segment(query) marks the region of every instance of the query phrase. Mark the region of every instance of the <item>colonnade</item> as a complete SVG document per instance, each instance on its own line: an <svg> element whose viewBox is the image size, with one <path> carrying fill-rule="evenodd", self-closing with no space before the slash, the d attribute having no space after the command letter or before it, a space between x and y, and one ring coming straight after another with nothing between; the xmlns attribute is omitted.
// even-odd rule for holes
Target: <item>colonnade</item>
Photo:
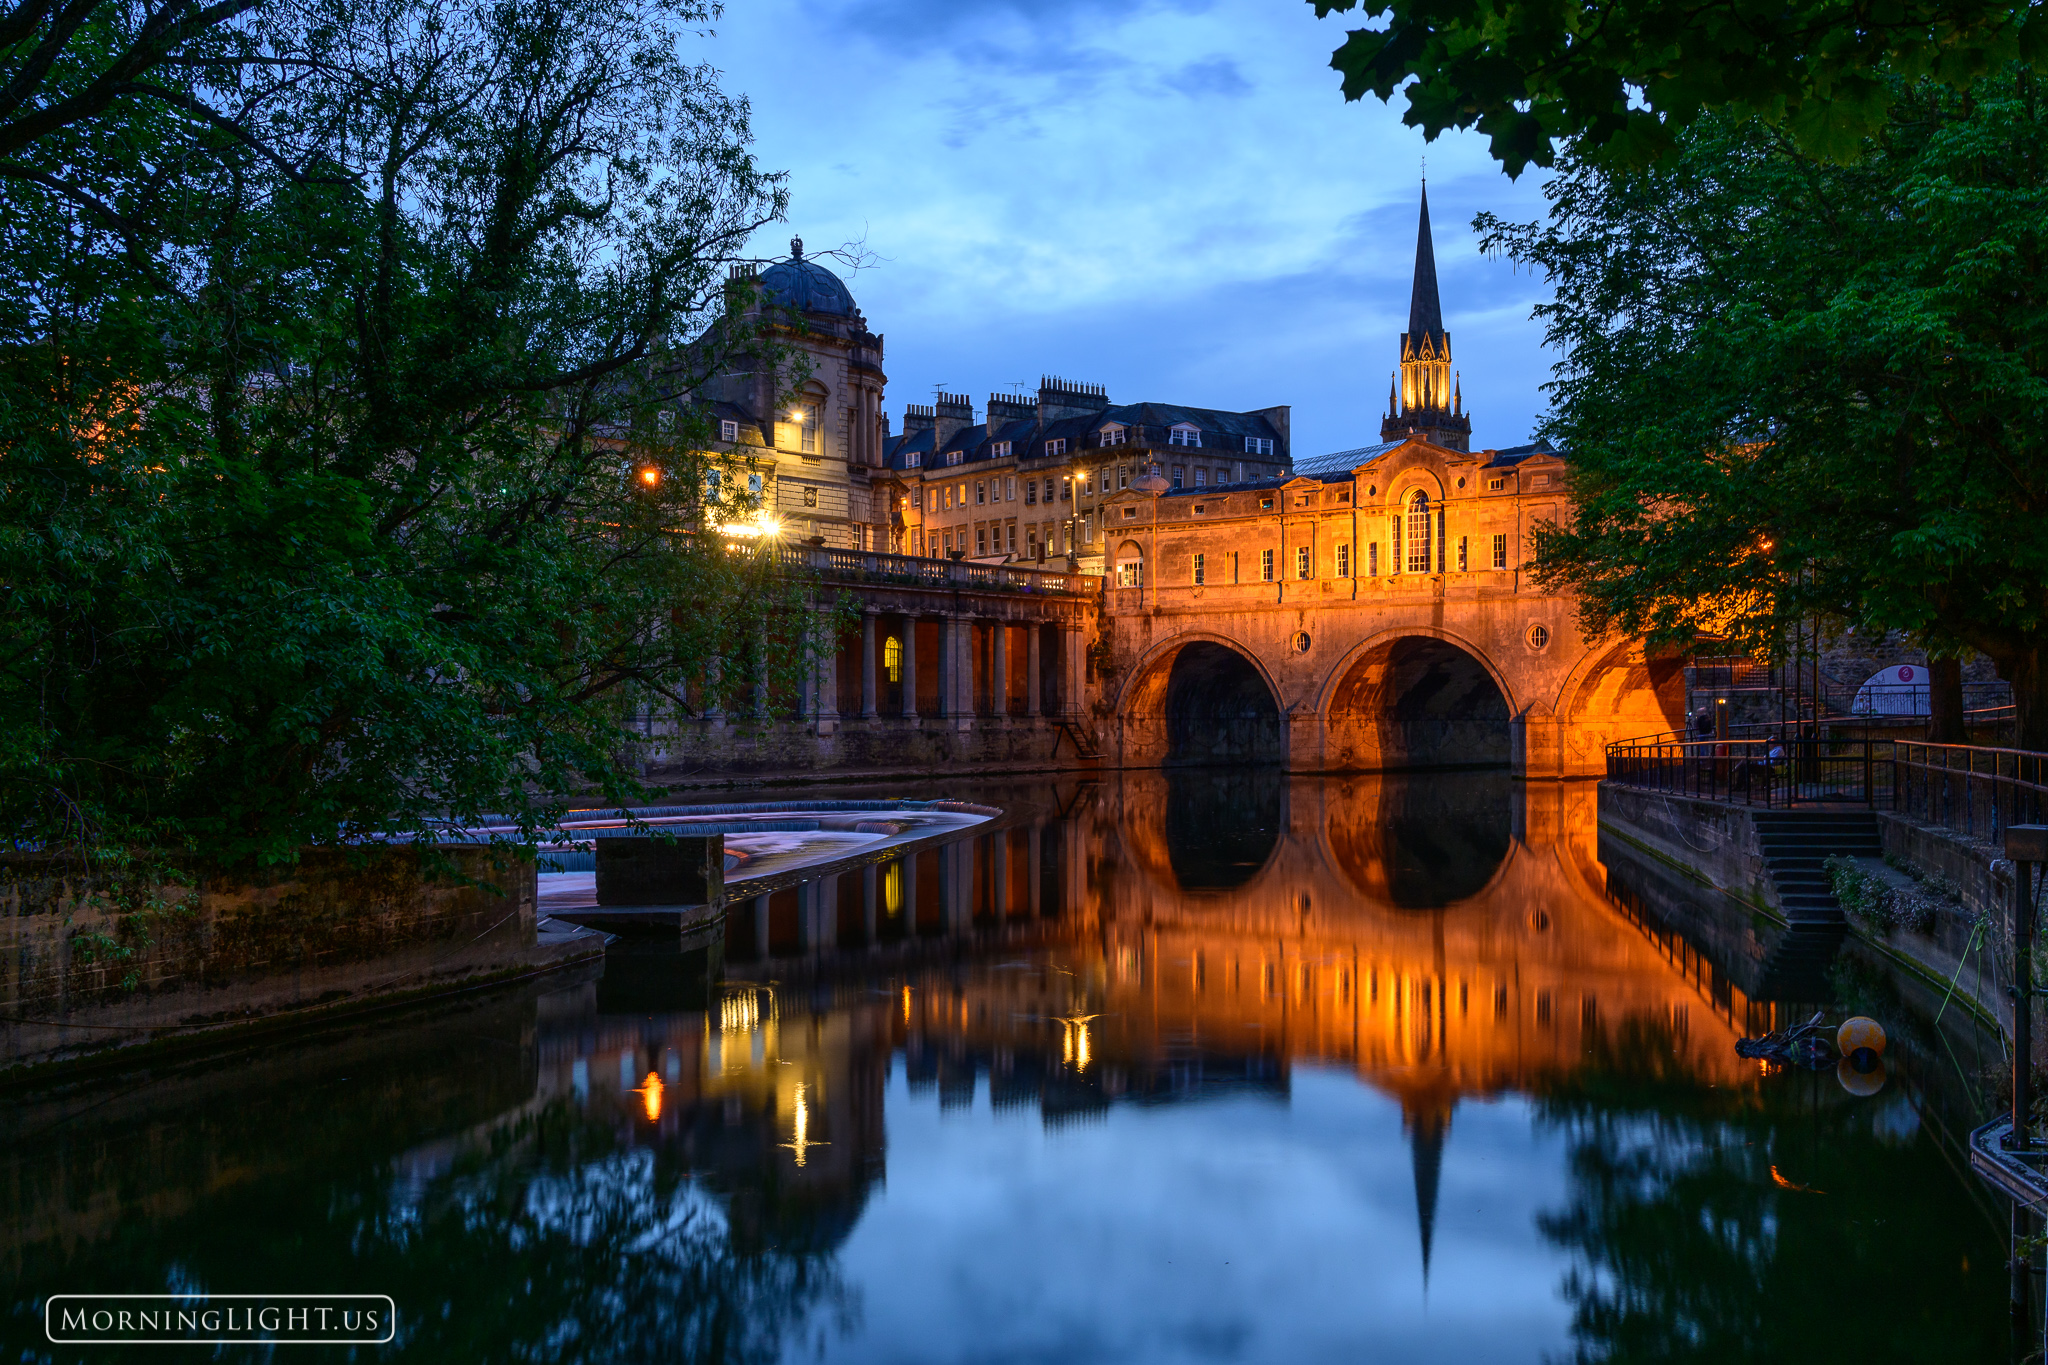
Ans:
<svg viewBox="0 0 2048 1365"><path fill-rule="evenodd" d="M850 659L846 650L825 650L804 709L819 721L896 719L968 722L977 717L1075 716L1081 712L1086 679L1083 631L1077 626L981 617L961 612L893 612L871 607L862 612L859 639ZM843 713L841 668L858 669L858 711ZM935 625L936 658L921 658L919 623ZM1012 687L1013 649L1023 650L1022 689ZM896 649L896 682L889 682L887 651L892 640ZM936 673L936 689L920 689L919 679L930 681Z"/></svg>
<svg viewBox="0 0 2048 1365"><path fill-rule="evenodd" d="M748 915L752 958L806 956L914 939L971 933L978 922L1013 924L1060 918L1086 905L1086 890L1080 831L1069 821L997 830L914 851L889 861L830 875L733 904L728 916Z"/></svg>

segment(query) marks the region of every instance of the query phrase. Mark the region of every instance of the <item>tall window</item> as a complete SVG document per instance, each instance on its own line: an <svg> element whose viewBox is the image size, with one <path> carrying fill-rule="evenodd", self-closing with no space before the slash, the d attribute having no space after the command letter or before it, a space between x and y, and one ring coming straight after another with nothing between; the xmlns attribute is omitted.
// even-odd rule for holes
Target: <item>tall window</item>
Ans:
<svg viewBox="0 0 2048 1365"><path fill-rule="evenodd" d="M1275 551L1269 548L1260 551L1261 575L1261 581L1268 582L1274 581L1275 573L1275 567L1274 563Z"/></svg>
<svg viewBox="0 0 2048 1365"><path fill-rule="evenodd" d="M1351 548L1349 544L1341 544L1336 547L1335 561L1336 565L1336 576L1340 578L1348 578L1351 574Z"/></svg>
<svg viewBox="0 0 2048 1365"><path fill-rule="evenodd" d="M1119 559L1116 568L1116 584L1120 587L1135 587L1142 586L1143 570L1142 560L1137 558Z"/></svg>
<svg viewBox="0 0 2048 1365"><path fill-rule="evenodd" d="M1296 548L1296 575L1298 579L1309 579L1312 574L1312 560L1310 548L1304 546Z"/></svg>
<svg viewBox="0 0 2048 1365"><path fill-rule="evenodd" d="M1498 571L1507 568L1507 536L1503 533L1496 533L1492 538L1492 567Z"/></svg>
<svg viewBox="0 0 2048 1365"><path fill-rule="evenodd" d="M1465 572L1468 568L1468 537L1461 536L1458 542L1457 565L1458 571Z"/></svg>
<svg viewBox="0 0 2048 1365"><path fill-rule="evenodd" d="M805 402L801 407L800 447L801 453L812 454L818 453L822 408L817 402Z"/></svg>
<svg viewBox="0 0 2048 1365"><path fill-rule="evenodd" d="M975 485L975 501L977 505L984 505L986 502L986 486L985 481L977 481Z"/></svg>
<svg viewBox="0 0 2048 1365"><path fill-rule="evenodd" d="M1379 577L1379 546L1376 541L1368 544L1367 565L1367 577Z"/></svg>
<svg viewBox="0 0 2048 1365"><path fill-rule="evenodd" d="M1197 467L1194 471L1194 483L1196 487L1201 487L1206 486L1207 480L1207 469Z"/></svg>
<svg viewBox="0 0 2048 1365"><path fill-rule="evenodd" d="M1185 467L1177 465L1172 467L1171 486L1177 489L1183 487L1185 482Z"/></svg>
<svg viewBox="0 0 2048 1365"><path fill-rule="evenodd" d="M1016 497L1016 480L1014 476L1007 476L1005 482L1005 501L1014 501Z"/></svg>
<svg viewBox="0 0 2048 1365"><path fill-rule="evenodd" d="M884 641L883 660L888 682L895 683L901 681L902 646L900 640L894 636L889 636Z"/></svg>
<svg viewBox="0 0 2048 1365"><path fill-rule="evenodd" d="M1192 583L1198 586L1205 584L1205 553L1195 552L1192 558Z"/></svg>
<svg viewBox="0 0 2048 1365"><path fill-rule="evenodd" d="M1037 501L1037 480L1027 480L1024 486L1024 500L1027 505L1035 505Z"/></svg>
<svg viewBox="0 0 2048 1365"><path fill-rule="evenodd" d="M1413 492L1407 503L1406 530L1407 553L1405 571L1412 573L1426 573L1430 572L1432 525L1431 510L1426 492L1419 489Z"/></svg>
<svg viewBox="0 0 2048 1365"><path fill-rule="evenodd" d="M981 556L987 554L986 541L986 527L977 527L975 533L976 555Z"/></svg>

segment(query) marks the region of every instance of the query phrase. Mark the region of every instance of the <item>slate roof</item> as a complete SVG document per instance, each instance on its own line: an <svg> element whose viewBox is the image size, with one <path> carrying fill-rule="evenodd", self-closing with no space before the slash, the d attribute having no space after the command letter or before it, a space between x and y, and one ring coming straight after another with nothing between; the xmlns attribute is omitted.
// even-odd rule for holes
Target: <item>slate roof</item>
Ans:
<svg viewBox="0 0 2048 1365"><path fill-rule="evenodd" d="M1098 429L1113 424L1137 431L1138 439L1128 439L1125 446L1101 447L1111 451L1127 448L1166 451L1193 461L1243 458L1245 436L1273 441L1273 453L1251 456L1256 460L1284 461L1287 453L1277 429L1262 415L1148 402L1111 406L1094 413L1058 418L1041 425L1035 418L1010 419L991 428L986 423L962 428L935 452L930 430L892 437L884 459L891 468L904 468L899 455L912 449L925 453L924 468L943 468L946 452L959 451L963 465L994 459L990 449L995 442L1010 441L1012 459L1027 460L1042 458L1044 441L1066 439L1068 456L1095 448L1090 443ZM1184 422L1200 429L1204 443L1201 447L1169 446L1169 429Z"/></svg>
<svg viewBox="0 0 2048 1365"><path fill-rule="evenodd" d="M1297 473L1308 475L1348 474L1363 465L1399 447L1404 441L1391 441L1340 451L1296 461L1294 467Z"/></svg>
<svg viewBox="0 0 2048 1365"><path fill-rule="evenodd" d="M792 238L791 258L762 269L758 278L766 301L799 310L846 317L852 317L858 310L849 290L831 271L813 261L803 259L801 238Z"/></svg>

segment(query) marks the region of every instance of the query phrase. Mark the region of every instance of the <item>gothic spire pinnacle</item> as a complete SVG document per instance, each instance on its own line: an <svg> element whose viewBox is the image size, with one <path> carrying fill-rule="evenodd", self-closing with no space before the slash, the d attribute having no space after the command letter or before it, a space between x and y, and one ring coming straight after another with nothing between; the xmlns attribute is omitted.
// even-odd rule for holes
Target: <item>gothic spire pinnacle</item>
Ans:
<svg viewBox="0 0 2048 1365"><path fill-rule="evenodd" d="M1426 186L1422 190L1408 332L1412 342L1420 349L1426 338L1440 357L1447 351L1433 251Z"/></svg>

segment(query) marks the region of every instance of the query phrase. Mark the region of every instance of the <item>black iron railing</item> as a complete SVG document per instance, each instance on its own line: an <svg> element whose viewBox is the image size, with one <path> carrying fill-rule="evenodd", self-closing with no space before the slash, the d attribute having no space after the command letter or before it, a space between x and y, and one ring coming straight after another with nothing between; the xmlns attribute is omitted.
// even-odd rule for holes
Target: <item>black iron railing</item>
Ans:
<svg viewBox="0 0 2048 1365"><path fill-rule="evenodd" d="M1620 785L1713 801L1773 808L1852 805L1892 811L1998 847L2007 825L2041 823L2048 818L2048 754L1981 746L1949 745L1839 734L1817 737L1687 740L1657 738L1616 742L1607 747L1607 779Z"/></svg>

